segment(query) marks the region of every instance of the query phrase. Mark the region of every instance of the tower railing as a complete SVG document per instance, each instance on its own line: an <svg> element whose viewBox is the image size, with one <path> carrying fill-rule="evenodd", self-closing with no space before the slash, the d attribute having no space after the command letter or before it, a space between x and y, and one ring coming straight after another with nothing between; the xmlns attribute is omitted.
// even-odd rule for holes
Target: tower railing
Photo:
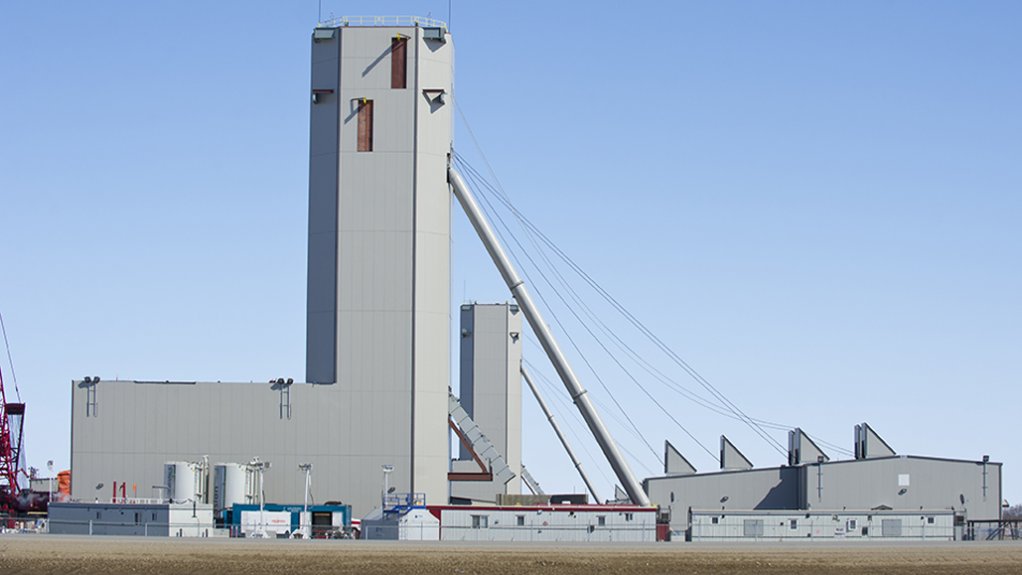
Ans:
<svg viewBox="0 0 1022 575"><path fill-rule="evenodd" d="M432 28L441 28L447 31L447 23L437 19L417 16L342 16L320 21L317 27L328 28L351 26L368 27L372 26L389 27L405 27L414 26Z"/></svg>

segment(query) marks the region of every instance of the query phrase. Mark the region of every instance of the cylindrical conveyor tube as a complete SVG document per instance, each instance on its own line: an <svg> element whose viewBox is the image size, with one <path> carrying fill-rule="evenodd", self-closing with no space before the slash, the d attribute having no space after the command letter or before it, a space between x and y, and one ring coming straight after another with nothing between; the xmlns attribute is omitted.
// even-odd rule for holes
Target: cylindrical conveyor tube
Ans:
<svg viewBox="0 0 1022 575"><path fill-rule="evenodd" d="M526 369L523 364L520 369L523 378L531 390L541 409L546 416L550 424L584 483L593 497L595 502L599 503L601 501L587 475L583 469L582 464L576 456L567 439L562 432L554 417Z"/></svg>
<svg viewBox="0 0 1022 575"><path fill-rule="evenodd" d="M650 506L649 498L642 489L600 418L586 392L571 368L520 277L504 251L474 196L457 171L452 166L448 171L448 177L454 193L523 312L528 321L586 423L632 502L637 505Z"/></svg>

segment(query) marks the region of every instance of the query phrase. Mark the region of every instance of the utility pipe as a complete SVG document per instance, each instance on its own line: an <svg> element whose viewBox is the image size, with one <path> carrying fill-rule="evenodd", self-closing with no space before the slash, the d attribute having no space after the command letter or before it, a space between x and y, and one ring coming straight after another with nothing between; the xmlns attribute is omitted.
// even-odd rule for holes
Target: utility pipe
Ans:
<svg viewBox="0 0 1022 575"><path fill-rule="evenodd" d="M454 193L514 297L521 307L525 316L585 421L633 504L650 507L650 501L622 456L583 387L564 356L524 283L504 251L474 196L459 174L452 166L448 168L448 178Z"/></svg>
<svg viewBox="0 0 1022 575"><path fill-rule="evenodd" d="M601 501L587 475L583 469L582 464L576 456L567 439L563 434L553 415L541 395L538 389L524 365L520 367L521 374L531 390L541 409L544 413L558 438L565 449L572 463L575 467L596 503Z"/></svg>

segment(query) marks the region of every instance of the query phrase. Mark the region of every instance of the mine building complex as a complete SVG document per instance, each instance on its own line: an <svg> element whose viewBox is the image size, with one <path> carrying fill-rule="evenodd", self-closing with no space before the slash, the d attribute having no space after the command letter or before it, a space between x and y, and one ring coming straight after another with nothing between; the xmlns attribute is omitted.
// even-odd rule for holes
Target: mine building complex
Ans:
<svg viewBox="0 0 1022 575"><path fill-rule="evenodd" d="M186 503L204 504L216 515L238 506L237 530L262 492L267 502L294 506L308 497L308 478L297 469L314 472L317 503L330 502L343 511L322 511L324 525L365 517L377 534L484 540L603 540L651 538L658 521L673 539L885 537L961 538L966 521L1000 518L1001 465L988 459L965 461L898 455L866 423L856 427L854 460L833 461L800 429L790 433L788 462L775 467L755 468L728 439L721 437L720 468L700 474L672 445L666 443L664 475L639 481L628 468L520 278L452 162L454 42L446 24L424 18L343 18L318 25L311 34L310 128L306 375L303 383L280 377L264 382L138 381L86 378L72 382L72 500L89 515L100 503L120 500L150 514L180 513ZM522 448L522 345L525 323L531 327L622 486L617 500L562 503L543 495L523 465L529 458ZM469 218L509 288L512 303L450 305L452 193ZM169 495L167 464L199 461L193 487ZM451 366L451 325L456 318L461 336L458 366ZM280 508L280 522L296 529L295 507ZM551 522L564 525L563 538L548 528ZM543 468L543 461L529 461L533 475ZM461 384L450 390L453 374Z"/></svg>

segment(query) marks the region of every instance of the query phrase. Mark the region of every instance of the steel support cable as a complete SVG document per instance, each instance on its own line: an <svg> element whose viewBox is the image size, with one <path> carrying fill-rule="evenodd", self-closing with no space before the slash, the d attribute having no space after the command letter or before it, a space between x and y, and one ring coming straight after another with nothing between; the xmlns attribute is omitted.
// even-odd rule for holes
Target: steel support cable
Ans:
<svg viewBox="0 0 1022 575"><path fill-rule="evenodd" d="M635 363L652 377L664 384L666 388L679 394L700 406L722 416L736 420L740 418L688 389L668 376L644 358L614 332L590 307L541 251L541 257L547 260L547 264L575 302L606 336ZM814 436L809 436L812 440L836 452L847 455L853 455L852 451ZM796 427L756 418L752 418L755 422L764 427L776 430L788 431Z"/></svg>
<svg viewBox="0 0 1022 575"><path fill-rule="evenodd" d="M665 374L636 352L598 317L556 269L542 250L539 249L541 255L571 295L573 300L582 307L586 314L596 322L602 332L606 334L645 371L673 391L701 406L722 416L776 430L790 430L795 427L753 417L729 408L721 401L722 406L715 405L707 399L700 396ZM456 152L459 162L465 171L473 174L479 187L491 190L498 198L516 217L535 245L534 233L546 244L579 275L584 279L606 299L634 325L638 320L625 310L621 309L609 294L590 277L568 256L512 204L503 190L494 187L460 155ZM851 455L851 451L817 437L810 437L815 441L839 453ZM481 149L479 150L492 175L496 179L493 170ZM783 448L775 441L768 439L768 443L773 442L783 454ZM702 375L689 373L698 382ZM654 334L650 333L643 333L649 340ZM642 331L645 326L634 326ZM679 358L673 358L677 364Z"/></svg>
<svg viewBox="0 0 1022 575"><path fill-rule="evenodd" d="M575 411L560 394L560 388L549 380L546 375L536 369L535 365L527 363L531 371L542 383L540 384L548 394L552 394L556 408L555 416L559 417L561 421L570 421L569 429L575 439L581 443L583 450L593 463L599 463L599 459L595 458L585 445L585 440L576 428L578 424L577 420L562 415L566 413L570 414ZM602 466L596 465L600 474L607 483L615 483L602 469ZM634 459L641 466L645 467L626 447L618 445L622 450ZM634 431L626 428L627 432L634 435ZM603 405L598 405L602 409L606 410Z"/></svg>
<svg viewBox="0 0 1022 575"><path fill-rule="evenodd" d="M609 387L583 352L555 311L538 287L538 282L534 282L527 273L523 272L539 298L547 308L551 316L594 376L642 441L658 461L663 463L659 452L653 447L618 401ZM556 294L556 288L546 277L542 270L527 251L484 193L480 193L480 196L489 207L496 220L502 225L526 258ZM516 256L515 261L523 270L527 269ZM501 239L507 244L507 240L501 235ZM473 185L477 185L478 181L473 181Z"/></svg>
<svg viewBox="0 0 1022 575"><path fill-rule="evenodd" d="M552 410L558 419L563 422L589 459L590 463L607 483L613 483L609 476L607 476L600 463L605 463L604 459L594 457L590 450L586 446L586 441L576 429L577 421L573 418L577 416L577 410L571 408L561 396L563 389L553 385L547 377L540 371L538 367L523 358L523 363L529 367L531 374L536 376L536 378L552 398L555 405Z"/></svg>
<svg viewBox="0 0 1022 575"><path fill-rule="evenodd" d="M543 373L536 370L535 366L528 362L525 362L530 369L532 374L538 374L537 378L542 380L547 391L553 390L556 393L558 388ZM628 455L634 460L632 461L652 475L656 473L651 469L633 452L623 445L618 446ZM566 405L564 399L559 397L555 396L562 408L572 411L570 406ZM611 413L611 410L607 409L606 405L599 401L593 398L594 403L606 412ZM618 423L624 425L621 421L614 416L610 416L615 418ZM636 432L625 429L634 436ZM610 480L604 475L605 479Z"/></svg>
<svg viewBox="0 0 1022 575"><path fill-rule="evenodd" d="M623 431L640 441L644 438L641 436L624 421L611 409L609 409L607 405L594 396L592 399L595 404L608 414L609 417L622 427ZM536 367L530 362L523 360L526 365L531 368L533 372L538 372L539 377L546 377L543 373L538 371ZM649 468L638 459L634 453L628 452L638 463L641 466L648 470ZM559 396L555 396L558 401L563 401ZM534 344L538 348L542 351L538 344ZM553 389L556 391L556 385Z"/></svg>
<svg viewBox="0 0 1022 575"><path fill-rule="evenodd" d="M615 345L652 377L662 383L669 389L702 407L722 416L736 420L740 418L686 388L671 378L649 362L644 358L614 332L591 308L556 268L542 250L536 246L540 251L540 255L545 261L562 286L566 289L571 297L589 318L596 324L600 331L610 338ZM764 427L782 431L789 431L796 427L756 418L752 420ZM853 455L851 451L817 437L809 436L814 441L836 452L847 455ZM718 456L710 454L716 460Z"/></svg>
<svg viewBox="0 0 1022 575"><path fill-rule="evenodd" d="M669 389L702 407L720 415L737 420L741 418L697 394L661 371L640 355L614 332L590 307L557 269L546 255L542 248L535 244L535 240L530 237L540 254L560 283L569 293L572 299L597 326L601 332L610 337L614 344L628 356L641 368L663 384ZM763 426L779 430L789 430L793 427L760 419L752 419Z"/></svg>
<svg viewBox="0 0 1022 575"><path fill-rule="evenodd" d="M815 436L806 433L803 429L803 433L813 441L824 447L826 447L838 453L849 456L855 455L853 451L852 451L829 442L823 440Z"/></svg>
<svg viewBox="0 0 1022 575"><path fill-rule="evenodd" d="M663 352L711 394L727 409L782 455L786 454L784 447L767 433L764 429L686 362L612 296L568 256L560 249L506 199L506 193L503 202L522 224L530 228L563 260L599 294ZM463 158L459 162L467 165ZM490 190L497 190L491 186Z"/></svg>
<svg viewBox="0 0 1022 575"><path fill-rule="evenodd" d="M0 313L0 330L2 332L8 360L10 367L11 378L15 391L18 403L21 403L21 399L20 392L11 354L10 346L2 313Z"/></svg>
<svg viewBox="0 0 1022 575"><path fill-rule="evenodd" d="M584 314L597 325L598 329L611 339L614 344L648 374L662 383L670 390L676 392L697 404L718 414L737 419L735 416L716 406L671 379L643 358L607 326L577 292L560 272L531 234L529 234L532 243L550 270L575 303L582 308ZM701 442L656 400L647 391L602 343L598 337L590 331L590 333L621 368L679 428L716 461L718 456ZM585 326L584 321L576 315L576 319Z"/></svg>
<svg viewBox="0 0 1022 575"><path fill-rule="evenodd" d="M598 406L608 412L608 416L620 425L622 426L624 432L641 441L644 439L612 410L607 409L601 401L594 397L594 402L599 404ZM527 365L535 370L534 366L530 363L526 362ZM539 351L542 351L541 347Z"/></svg>
<svg viewBox="0 0 1022 575"><path fill-rule="evenodd" d="M786 451L784 449L777 441L770 437L767 433L740 410L731 402L712 386L709 382L704 380L701 375L696 372L681 359L681 365L689 374L691 376L712 394L716 397L719 402L726 408L735 413L736 418L744 423L752 429L756 433L776 450L778 450L782 455L786 455ZM469 177L474 179L477 183L476 184L480 189L480 194L482 194L488 204L490 203L488 198L486 196L484 190L488 189L489 190L497 195L499 200L519 219L520 223L524 225L527 220L510 202L506 197L506 193L503 198L500 197L502 194L492 186L487 183L477 171L472 168L461 156L456 154L456 159L459 163L460 166L465 167ZM569 258L562 252L547 238L533 225L529 221L529 226L541 237L545 238L545 243L551 246L551 249L562 254L562 259L567 258L566 263L573 265L577 268L578 266L572 261L568 262ZM611 298L612 302L611 303L618 309L619 313L626 315L626 318L635 325L638 320L624 309L621 305ZM593 279L586 274L585 273L584 278L588 278L589 283L596 289L603 292L605 299L610 295L597 285ZM668 417L680 425L681 424L668 413ZM660 404L653 400L662 410L664 409ZM527 252L525 254L527 258L531 259ZM507 226L501 218L502 225ZM705 451L706 447L701 444L700 445ZM638 326L634 326L641 331L643 330ZM519 244L519 248L524 250L524 248ZM533 261L533 266L539 267ZM491 203L491 210L495 210ZM547 279L547 283L554 286ZM651 332L648 334L643 334L649 337ZM676 362L681 358L676 356L677 357ZM570 311L570 306L568 306ZM699 443L697 439L697 443Z"/></svg>
<svg viewBox="0 0 1022 575"><path fill-rule="evenodd" d="M571 336L539 288L538 283L533 281L529 273L528 269L514 251L509 251L510 256L521 270L522 274L532 287L537 296L547 308L549 313L595 378L612 399L615 405L630 425L633 431L654 455L659 459L659 455L653 448L610 391L606 383L602 378ZM481 196L484 202L489 206L495 220L511 233L516 244L522 249L520 243L486 196ZM500 229L496 227L495 231L506 246L511 246ZM468 177L474 186L479 186L479 181L468 175ZM612 411L607 410L609 414L616 418ZM485 206L480 207L485 210Z"/></svg>
<svg viewBox="0 0 1022 575"><path fill-rule="evenodd" d="M719 457L704 444L648 391L638 380L621 362L618 358L590 328L581 317L572 310L573 314L579 322L614 362L650 400L659 409L686 435L716 461ZM581 302L572 288L565 282L563 277L541 252L541 256L545 259L555 275L570 294L574 295L573 299L584 308L591 320L593 315L589 307ZM603 329L604 333L608 333L606 329Z"/></svg>
<svg viewBox="0 0 1022 575"><path fill-rule="evenodd" d="M646 446L658 461L662 461L661 455L655 450L620 404L603 379L575 341L539 288L537 283L532 280L525 267L514 252L509 250L511 256L522 270L523 275L530 285L564 335L601 386L607 393L617 408L639 435ZM479 193L480 197L489 208L489 213L507 232L523 254L542 275L542 271L538 267L491 202L485 193ZM511 246L498 227L495 231L507 247ZM479 182L474 179L472 175L466 174L473 186L478 186Z"/></svg>
<svg viewBox="0 0 1022 575"><path fill-rule="evenodd" d="M652 395L649 391L622 363L570 304L537 264L532 261L541 276L553 290L555 294L576 320L618 367L648 399L691 439L714 459L718 456L701 442L668 410ZM563 279L546 257L542 249L536 244L534 239L530 237L541 258L545 259L548 266L553 270L554 274ZM526 257L533 261L526 250Z"/></svg>

